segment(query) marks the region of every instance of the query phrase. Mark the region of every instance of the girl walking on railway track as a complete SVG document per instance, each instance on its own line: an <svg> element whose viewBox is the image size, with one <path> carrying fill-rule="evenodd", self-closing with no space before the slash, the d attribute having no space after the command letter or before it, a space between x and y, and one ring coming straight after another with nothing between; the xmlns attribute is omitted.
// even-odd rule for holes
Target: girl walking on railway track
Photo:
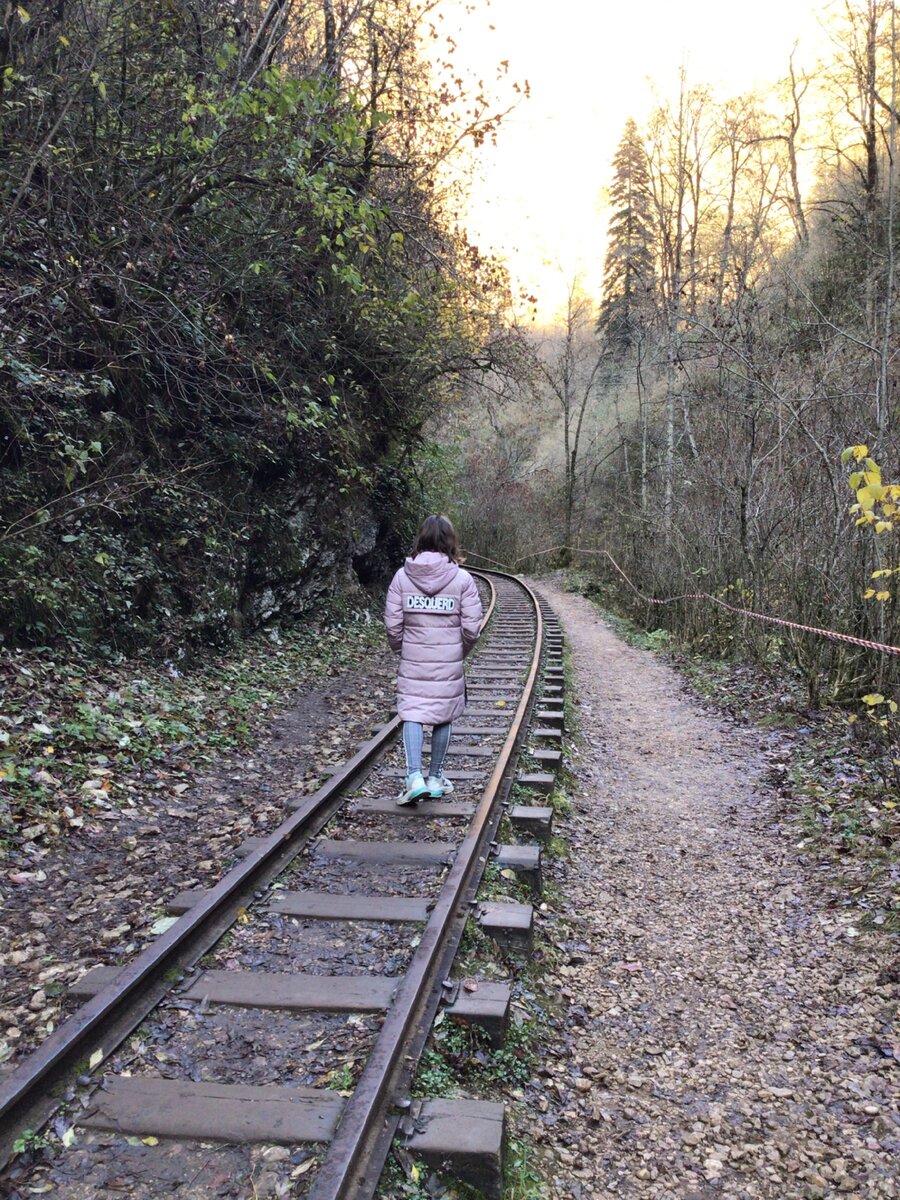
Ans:
<svg viewBox="0 0 900 1200"><path fill-rule="evenodd" d="M478 639L483 614L480 598L472 576L460 566L460 545L451 521L442 515L430 515L417 533L412 552L391 582L386 601L385 622L389 644L400 657L397 691L397 711L402 720L407 772L405 786L397 802L403 806L427 797L436 799L453 791L453 785L444 775L443 766L454 720L463 713L466 701L463 661ZM433 726L428 779L424 779L422 760L424 725Z"/></svg>

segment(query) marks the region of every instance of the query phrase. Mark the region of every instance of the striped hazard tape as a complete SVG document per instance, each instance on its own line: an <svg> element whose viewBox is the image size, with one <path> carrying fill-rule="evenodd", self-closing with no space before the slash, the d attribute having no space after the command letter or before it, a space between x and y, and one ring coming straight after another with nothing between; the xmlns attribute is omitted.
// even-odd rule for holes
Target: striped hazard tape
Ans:
<svg viewBox="0 0 900 1200"><path fill-rule="evenodd" d="M832 641L892 655L900 655L900 647L759 612L732 604L707 592L688 592L662 599L648 596L637 587L608 550L597 550L578 547L555 546L514 560L512 564L505 564L467 549L466 555L497 566L505 570L512 570L521 563L562 551L606 558L633 593L646 603L657 606L664 606L688 600L707 601L738 615L773 625L826 638Z"/></svg>

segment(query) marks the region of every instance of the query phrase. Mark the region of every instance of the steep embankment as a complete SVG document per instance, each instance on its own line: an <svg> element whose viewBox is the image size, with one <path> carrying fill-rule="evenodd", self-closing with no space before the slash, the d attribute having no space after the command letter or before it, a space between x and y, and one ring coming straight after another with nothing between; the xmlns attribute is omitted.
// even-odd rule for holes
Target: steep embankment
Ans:
<svg viewBox="0 0 900 1200"><path fill-rule="evenodd" d="M448 228L432 187L446 116L419 56L418 11L399 3L376 29L366 5L346 17L339 36L309 7L223 3L127 8L93 0L83 8L13 9L0 46L0 117L3 123L0 330L0 626L7 643L43 644L65 635L121 647L225 640L264 621L306 613L332 592L368 583L392 560L417 480L413 459L423 424L443 400L444 390L484 350L486 288L478 258ZM371 78L371 94L360 95L355 80Z"/></svg>

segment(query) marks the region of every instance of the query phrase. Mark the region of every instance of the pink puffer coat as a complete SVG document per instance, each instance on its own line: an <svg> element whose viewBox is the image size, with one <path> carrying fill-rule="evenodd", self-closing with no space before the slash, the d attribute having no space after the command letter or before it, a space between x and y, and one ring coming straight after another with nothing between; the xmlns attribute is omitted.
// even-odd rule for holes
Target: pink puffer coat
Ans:
<svg viewBox="0 0 900 1200"><path fill-rule="evenodd" d="M397 690L397 709L401 719L428 724L440 724L457 719L465 709L463 660L477 641L483 614L479 595L472 576L442 553L425 551L407 560L391 581L386 603L385 621L390 647L401 656Z"/></svg>

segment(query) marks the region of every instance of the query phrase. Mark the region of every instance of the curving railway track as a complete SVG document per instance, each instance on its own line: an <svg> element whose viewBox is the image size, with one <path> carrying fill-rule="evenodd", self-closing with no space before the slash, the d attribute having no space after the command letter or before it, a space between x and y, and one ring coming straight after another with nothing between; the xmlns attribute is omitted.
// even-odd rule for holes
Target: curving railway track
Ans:
<svg viewBox="0 0 900 1200"><path fill-rule="evenodd" d="M403 771L398 717L387 723L312 796L305 797L273 833L243 844L239 860L212 889L177 896L168 909L177 920L128 965L90 971L72 991L79 1005L31 1057L0 1082L0 1160L8 1160L21 1131L51 1123L68 1148L39 1173L13 1162L5 1183L12 1197L46 1190L59 1197L256 1194L226 1191L230 1180L253 1180L263 1168L277 1195L307 1195L313 1200L361 1200L374 1195L391 1143L399 1136L414 1155L457 1172L489 1197L501 1194L504 1129L503 1106L471 1100L409 1099L415 1068L439 1008L461 1021L482 1024L496 1043L502 1039L511 1000L508 985L453 979L453 962L467 922L474 921L502 945L530 945L531 906L477 903L476 889L491 858L540 890L540 838L548 833L551 811L540 802L562 760L562 641L553 619L526 585L509 575L478 571L488 605L483 636L467 670L468 710L454 732L447 773L455 785L452 797L399 810L393 802ZM496 834L504 813L526 841L500 845ZM532 804L507 802L514 781ZM540 726L528 730L540 696ZM524 748L532 760L526 770L517 767Z"/></svg>

